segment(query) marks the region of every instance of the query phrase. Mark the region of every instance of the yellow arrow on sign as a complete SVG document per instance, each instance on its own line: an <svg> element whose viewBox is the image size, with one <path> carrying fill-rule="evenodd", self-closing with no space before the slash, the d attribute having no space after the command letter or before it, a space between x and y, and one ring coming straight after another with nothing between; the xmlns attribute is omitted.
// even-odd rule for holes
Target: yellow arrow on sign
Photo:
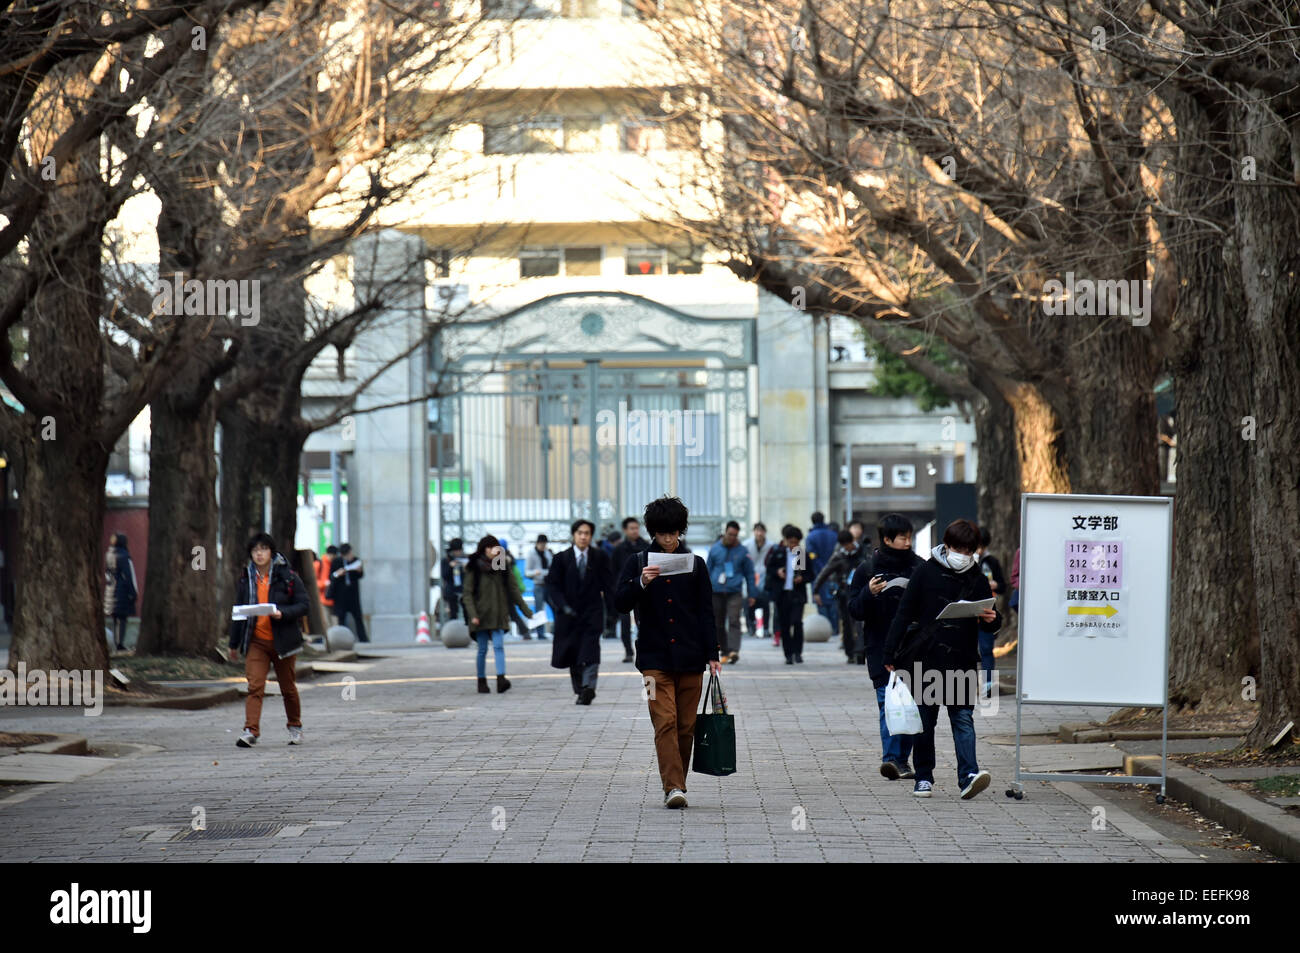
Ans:
<svg viewBox="0 0 1300 953"><path fill-rule="evenodd" d="M1079 614L1099 614L1109 618L1118 613L1120 611L1109 605L1104 606L1072 606L1068 607L1068 614L1074 615Z"/></svg>

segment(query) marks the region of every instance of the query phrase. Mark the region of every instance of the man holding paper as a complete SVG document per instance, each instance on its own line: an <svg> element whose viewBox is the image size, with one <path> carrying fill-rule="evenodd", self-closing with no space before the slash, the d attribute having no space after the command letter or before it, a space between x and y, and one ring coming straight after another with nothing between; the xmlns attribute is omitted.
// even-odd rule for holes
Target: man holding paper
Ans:
<svg viewBox="0 0 1300 953"><path fill-rule="evenodd" d="M296 657L304 643L299 621L307 614L309 606L305 585L276 548L273 538L265 533L257 533L247 546L249 562L237 581L235 613L229 636L229 658L236 663L241 652L245 655L245 672L249 688L245 708L245 726L236 746L247 748L256 744L260 735L260 718L268 670L274 667L285 707L290 744L300 744L302 740L301 706L296 683Z"/></svg>
<svg viewBox="0 0 1300 953"><path fill-rule="evenodd" d="M687 550L682 538L687 528L688 510L679 499L664 496L647 504L643 523L654 538L648 553L632 554L619 570L615 607L621 612L636 612L638 627L635 667L643 674L666 808L686 808L686 773L690 765L697 711L702 689L702 673L706 666L716 674L720 669L713 605L713 591L705 560Z"/></svg>
<svg viewBox="0 0 1300 953"><path fill-rule="evenodd" d="M916 780L913 794L918 797L931 797L935 759L935 731L940 703L947 708L956 748L958 785L962 799L970 799L989 786L991 776L977 767L973 714L974 701L978 696L978 631L996 632L1000 627L1000 615L991 607L951 605L992 599L988 579L978 570L974 554L979 544L979 527L967 520L955 520L946 528L942 544L933 549L930 558L913 572L889 630L883 653L884 667L891 672L905 635L909 643L923 646L914 667L912 691L921 714L923 733L915 736L912 753Z"/></svg>

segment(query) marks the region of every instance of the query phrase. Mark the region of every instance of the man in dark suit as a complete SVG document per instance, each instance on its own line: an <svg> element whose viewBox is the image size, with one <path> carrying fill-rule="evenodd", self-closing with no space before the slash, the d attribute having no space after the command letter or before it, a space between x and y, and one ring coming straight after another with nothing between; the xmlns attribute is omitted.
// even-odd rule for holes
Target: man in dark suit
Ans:
<svg viewBox="0 0 1300 953"><path fill-rule="evenodd" d="M640 536L640 523L636 517L630 516L623 520L622 526L624 534L623 540L613 549L613 567L616 575L620 573L630 557L649 550L650 544ZM624 663L634 662L634 654L631 633L632 619L630 613L622 613L618 614L619 630L625 650Z"/></svg>
<svg viewBox="0 0 1300 953"><path fill-rule="evenodd" d="M803 609L808 600L805 555L801 546L802 532L794 525L788 524L782 528L782 545L773 547L766 560L765 584L775 606L776 624L780 627L786 664L802 663L803 631Z"/></svg>
<svg viewBox="0 0 1300 953"><path fill-rule="evenodd" d="M600 658L600 641L606 608L613 612L614 578L610 558L601 548L590 545L595 526L589 520L579 519L571 525L572 547L555 555L545 582L547 599L556 617L551 665L555 668L569 668L577 705L590 705L594 698Z"/></svg>

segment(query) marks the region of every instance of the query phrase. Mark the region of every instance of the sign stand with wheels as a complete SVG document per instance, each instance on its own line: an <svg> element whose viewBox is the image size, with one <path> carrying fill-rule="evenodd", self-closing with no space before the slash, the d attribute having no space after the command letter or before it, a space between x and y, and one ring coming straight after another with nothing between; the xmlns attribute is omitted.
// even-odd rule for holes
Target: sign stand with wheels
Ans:
<svg viewBox="0 0 1300 953"><path fill-rule="evenodd" d="M1021 516L1020 630L1017 660L1016 774L1005 796L1022 800L1025 780L1107 783L1160 784L1157 803L1164 803L1167 779L1168 704L1168 624L1172 571L1172 497L1023 494ZM1027 705L1059 705L1161 708L1161 775L1124 777L1022 771L1022 714Z"/></svg>

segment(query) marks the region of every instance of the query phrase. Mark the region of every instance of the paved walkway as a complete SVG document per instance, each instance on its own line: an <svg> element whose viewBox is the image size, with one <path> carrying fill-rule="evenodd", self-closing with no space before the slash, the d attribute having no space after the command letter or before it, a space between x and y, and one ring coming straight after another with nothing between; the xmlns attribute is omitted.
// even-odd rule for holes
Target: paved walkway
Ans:
<svg viewBox="0 0 1300 953"><path fill-rule="evenodd" d="M808 645L803 666L787 667L772 644L746 638L741 664L724 668L724 682L737 719L740 773L723 779L690 774L690 809L664 810L640 678L607 641L598 697L591 707L574 706L567 673L549 669L549 643L513 642L506 648L513 687L505 696L475 694L473 651L433 647L395 652L355 676L355 700L344 700L343 676L330 675L302 685L307 744L289 748L279 698L267 698L261 745L249 751L235 747L243 706L232 705L196 712L109 707L96 719L55 709L0 708L0 730L82 733L96 743L145 743L163 750L119 762L94 776L67 784L33 785L0 804L0 861L679 861L967 861L1132 862L1194 859L1131 817L1112 817L1104 830L1095 830L1085 786L1029 782L1025 801L1005 798L1014 749L986 744L984 736L1014 734L1014 706L976 719L980 764L993 773L993 786L969 803L957 799L951 735L941 715L935 798L913 799L910 784L880 778L876 707L864 667L846 665L832 644ZM173 840L188 829L199 808L212 835L224 824L265 822L272 830L261 836ZM1088 720L1084 708L1027 708L1025 732L1054 731L1059 722Z"/></svg>

